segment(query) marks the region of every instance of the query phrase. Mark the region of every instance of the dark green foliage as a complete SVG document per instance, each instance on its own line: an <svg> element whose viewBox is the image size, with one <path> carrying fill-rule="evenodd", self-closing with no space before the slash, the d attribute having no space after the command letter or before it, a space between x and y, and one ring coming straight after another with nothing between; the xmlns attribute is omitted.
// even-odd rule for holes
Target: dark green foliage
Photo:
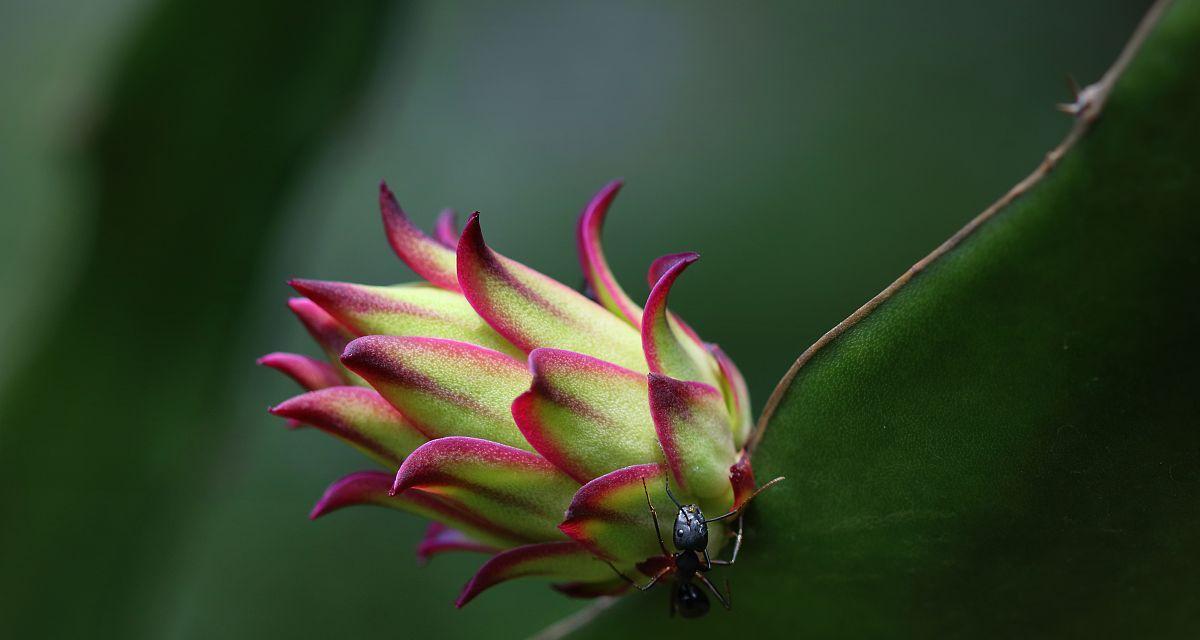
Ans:
<svg viewBox="0 0 1200 640"><path fill-rule="evenodd" d="M334 12L295 2L170 1L155 8L128 52L86 154L98 192L89 218L96 231L82 257L81 276L27 368L6 392L0 431L0 568L0 629L46 637L129 637L146 630L145 612L138 607L174 558L169 552L180 527L179 510L204 474L202 465L228 417L213 400L230 394L226 346L243 320L249 290L244 283L260 258L260 247L307 153L351 102L367 77L388 11L383 2L354 2Z"/></svg>
<svg viewBox="0 0 1200 640"><path fill-rule="evenodd" d="M1200 295L1200 118L1200 3L1180 2L1164 19L1118 84L1101 118L1048 176L813 356L788 385L754 461L760 478L789 477L755 504L744 560L732 573L735 612L715 612L702 623L708 633L742 630L766 637L1193 637L1200 629L1200 394ZM634 625L648 638L685 624L667 619L661 598L636 594L578 636L603 638Z"/></svg>

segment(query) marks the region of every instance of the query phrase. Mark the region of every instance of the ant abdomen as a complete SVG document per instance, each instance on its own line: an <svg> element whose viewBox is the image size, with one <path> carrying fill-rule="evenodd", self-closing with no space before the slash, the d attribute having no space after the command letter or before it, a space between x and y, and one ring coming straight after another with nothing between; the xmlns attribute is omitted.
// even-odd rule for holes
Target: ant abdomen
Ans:
<svg viewBox="0 0 1200 640"><path fill-rule="evenodd" d="M673 590L673 598L674 608L683 618L696 618L704 615L710 610L710 603L704 592L696 584L686 581L677 581Z"/></svg>

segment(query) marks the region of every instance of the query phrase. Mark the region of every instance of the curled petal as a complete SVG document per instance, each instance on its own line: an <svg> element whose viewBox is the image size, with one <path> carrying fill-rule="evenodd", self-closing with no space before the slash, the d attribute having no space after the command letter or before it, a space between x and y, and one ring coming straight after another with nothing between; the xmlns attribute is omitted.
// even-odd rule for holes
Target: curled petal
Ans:
<svg viewBox="0 0 1200 640"><path fill-rule="evenodd" d="M559 529L568 536L583 545L596 555L610 560L625 559L640 559L662 554L649 505L663 506L664 512L659 514L659 526L669 537L674 515L673 505L667 495L661 467L656 464L644 464L619 469L589 482L582 486L572 500Z"/></svg>
<svg viewBox="0 0 1200 640"><path fill-rule="evenodd" d="M693 257L693 261L700 256L692 251L688 253L674 254L669 254L661 256L653 260L647 271L647 285L652 289L660 281L667 271L676 266L682 257Z"/></svg>
<svg viewBox="0 0 1200 640"><path fill-rule="evenodd" d="M447 208L440 212L437 218L434 236L437 241L451 250L456 250L457 245L460 233L458 229L457 218L456 212L452 209Z"/></svg>
<svg viewBox="0 0 1200 640"><path fill-rule="evenodd" d="M512 403L512 415L525 438L535 450L579 482L586 482L615 468L660 461L661 453L649 410L646 376L598 359L570 351L541 348L530 352L529 363L534 378L530 389Z"/></svg>
<svg viewBox="0 0 1200 640"><path fill-rule="evenodd" d="M501 525L447 504L434 495L414 489L392 496L390 491L393 480L392 474L378 471L361 471L346 476L331 484L309 514L310 519L315 519L349 506L364 505L381 506L410 512L420 516L445 522L487 544L504 547L522 543L525 539Z"/></svg>
<svg viewBox="0 0 1200 640"><path fill-rule="evenodd" d="M539 576L580 581L594 581L607 580L614 574L607 564L593 556L580 545L572 541L533 544L510 549L495 556L485 563L464 588L456 602L456 607L462 607L483 591L499 583L519 577Z"/></svg>
<svg viewBox="0 0 1200 640"><path fill-rule="evenodd" d="M291 378L302 387L309 390L321 389L343 384L342 378L336 368L329 364L303 355L281 352L275 352L262 356L257 360L257 364L277 370Z"/></svg>
<svg viewBox="0 0 1200 640"><path fill-rule="evenodd" d="M531 540L552 540L562 538L555 525L561 519L563 506L569 502L579 485L537 454L481 439L465 437L449 437L432 440L417 449L402 463L391 489L398 494L415 488L436 495L444 502L492 521L505 523L506 527Z"/></svg>
<svg viewBox="0 0 1200 640"><path fill-rule="evenodd" d="M668 254L655 259L650 266L647 273L648 285L652 290L669 268L677 264L681 256L697 255L699 254ZM681 330L694 344L706 350L708 348L693 328L677 315L668 311L668 315L674 323L677 329Z"/></svg>
<svg viewBox="0 0 1200 640"><path fill-rule="evenodd" d="M729 479L729 468L734 464L736 455L723 396L716 388L702 383L678 380L652 372L649 377L650 408L667 464L675 483L685 492L696 498L704 511L718 513L726 512L733 505L733 492Z"/></svg>
<svg viewBox="0 0 1200 640"><path fill-rule="evenodd" d="M496 254L485 244L476 213L468 221L458 245L458 274L462 291L475 310L498 332L518 347L527 352L539 347L561 348L597 357L637 371L646 371L636 330L578 292L534 270Z"/></svg>
<svg viewBox="0 0 1200 640"><path fill-rule="evenodd" d="M478 316L462 295L424 284L415 284L384 287L348 283L298 279L290 282L291 286L321 307L358 336L373 335L410 336L441 338L466 342L523 358L524 354L503 338Z"/></svg>
<svg viewBox="0 0 1200 640"><path fill-rule="evenodd" d="M608 208L622 186L622 182L617 180L610 183L594 196L580 216L577 225L577 241L579 257L584 275L591 291L595 294L597 301L610 311L623 318L634 327L640 327L642 310L625 292L616 280L607 263L601 246L601 231Z"/></svg>
<svg viewBox="0 0 1200 640"><path fill-rule="evenodd" d="M435 555L448 552L457 551L477 552L491 554L499 552L500 548L476 541L463 532L449 527L439 522L432 522L428 527L425 535L417 547L416 554L418 565L424 565Z"/></svg>
<svg viewBox="0 0 1200 640"><path fill-rule="evenodd" d="M691 380L713 385L718 384L709 356L683 326L667 309L667 299L671 288L681 273L700 257L694 253L682 253L660 258L658 262L664 262L661 276L653 286L642 318L641 335L646 361L651 371L683 380Z"/></svg>
<svg viewBox="0 0 1200 640"><path fill-rule="evenodd" d="M454 251L428 236L415 225L411 221L399 205L386 183L381 183L379 195L380 208L389 243L395 252L413 271L433 285L452 291L458 291Z"/></svg>
<svg viewBox="0 0 1200 640"><path fill-rule="evenodd" d="M272 414L315 426L351 444L387 467L397 468L411 451L429 439L409 422L374 390L353 386L336 386L300 395L271 408Z"/></svg>
<svg viewBox="0 0 1200 640"><path fill-rule="evenodd" d="M731 359L726 355L720 347L711 343L708 347L718 365L718 370L720 374L720 387L724 394L729 414L731 418L731 427L733 435L735 448L740 450L746 443L754 427L748 387L743 376Z"/></svg>
<svg viewBox="0 0 1200 640"><path fill-rule="evenodd" d="M526 449L530 449L513 420L510 409L512 399L528 388L532 377L521 362L501 353L462 342L431 338L385 336L373 335L356 339L348 345L342 359L346 366L364 378L421 431L431 438L459 435L467 435Z"/></svg>
<svg viewBox="0 0 1200 640"><path fill-rule="evenodd" d="M607 580L584 582L557 583L551 585L552 588L568 597L586 599L623 594L631 587L630 583L618 577Z"/></svg>

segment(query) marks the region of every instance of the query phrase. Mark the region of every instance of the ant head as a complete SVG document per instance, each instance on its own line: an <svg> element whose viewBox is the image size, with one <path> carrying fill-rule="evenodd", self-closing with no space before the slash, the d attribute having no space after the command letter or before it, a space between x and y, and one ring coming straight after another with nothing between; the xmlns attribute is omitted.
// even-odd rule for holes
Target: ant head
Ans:
<svg viewBox="0 0 1200 640"><path fill-rule="evenodd" d="M676 583L672 596L674 600L675 609L685 618L696 618L705 615L709 610L710 604L707 596L698 586L690 582L681 581Z"/></svg>
<svg viewBox="0 0 1200 640"><path fill-rule="evenodd" d="M703 515L699 507L693 504L688 504L680 507L673 529L673 540L675 548L681 551L704 551L708 545L708 528Z"/></svg>

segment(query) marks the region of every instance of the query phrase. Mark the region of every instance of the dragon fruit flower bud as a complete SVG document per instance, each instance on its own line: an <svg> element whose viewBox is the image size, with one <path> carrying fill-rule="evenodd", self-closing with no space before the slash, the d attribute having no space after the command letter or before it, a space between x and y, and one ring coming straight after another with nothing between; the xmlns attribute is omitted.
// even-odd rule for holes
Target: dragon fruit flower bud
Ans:
<svg viewBox="0 0 1200 640"><path fill-rule="evenodd" d="M288 304L318 344L324 358L277 352L263 357L260 363L285 373L307 391L270 409L293 427L313 426L355 447L380 466L334 481L310 512L313 519L351 505L375 505L414 513L433 521L417 548L418 562L451 551L490 554L455 602L460 607L490 586L521 576L550 577L559 591L580 598L623 592L630 584L619 575L651 575L662 552L646 501L669 508L668 485L676 497L715 515L743 508L756 487L745 447L753 427L746 383L731 359L668 309L668 296L698 254L670 254L653 261L647 274L651 290L643 308L633 301L611 273L600 243L603 221L622 183L613 181L594 197L579 216L576 242L589 296L494 251L485 241L478 213L471 215L459 233L454 212L442 212L432 237L413 224L384 184L378 197L387 239L397 255L425 282L386 286L299 279L290 283L300 296ZM730 538L723 523L712 523L709 552L715 556Z"/></svg>

